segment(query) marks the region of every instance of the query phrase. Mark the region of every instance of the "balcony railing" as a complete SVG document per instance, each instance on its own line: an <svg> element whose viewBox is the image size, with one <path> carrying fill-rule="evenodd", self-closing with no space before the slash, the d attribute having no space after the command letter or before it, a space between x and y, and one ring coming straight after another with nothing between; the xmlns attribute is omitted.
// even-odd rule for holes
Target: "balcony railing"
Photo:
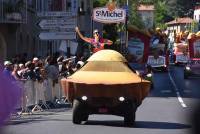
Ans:
<svg viewBox="0 0 200 134"><path fill-rule="evenodd" d="M27 0L0 0L0 23L26 23L27 21Z"/></svg>

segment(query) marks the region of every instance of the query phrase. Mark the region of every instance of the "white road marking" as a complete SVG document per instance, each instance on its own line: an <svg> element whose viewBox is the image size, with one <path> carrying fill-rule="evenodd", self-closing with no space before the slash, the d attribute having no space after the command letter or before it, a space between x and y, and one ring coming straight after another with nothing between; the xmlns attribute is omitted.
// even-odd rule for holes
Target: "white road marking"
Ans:
<svg viewBox="0 0 200 134"><path fill-rule="evenodd" d="M187 107L182 98L179 92L179 90L177 86L170 73L170 72L169 70L168 74L171 81L173 85L176 92L177 97L179 102L181 103L181 106L185 108L186 107Z"/></svg>

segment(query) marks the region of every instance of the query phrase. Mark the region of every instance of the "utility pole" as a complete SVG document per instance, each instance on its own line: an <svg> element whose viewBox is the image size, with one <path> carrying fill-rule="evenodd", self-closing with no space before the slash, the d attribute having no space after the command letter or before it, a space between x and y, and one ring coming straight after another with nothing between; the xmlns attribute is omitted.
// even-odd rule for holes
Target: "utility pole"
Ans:
<svg viewBox="0 0 200 134"><path fill-rule="evenodd" d="M90 2L91 6L90 4L91 12L90 16L91 18L91 31L90 29L91 33L90 31L91 37L93 34L93 26L94 28L93 19L93 7L94 9L93 4L93 0L90 0Z"/></svg>
<svg viewBox="0 0 200 134"><path fill-rule="evenodd" d="M126 20L125 24L126 28L126 42L124 50L125 48L124 53L125 54L126 53L128 46L128 12L126 11ZM127 9L126 10L128 10L129 1L127 0L126 3L126 7Z"/></svg>

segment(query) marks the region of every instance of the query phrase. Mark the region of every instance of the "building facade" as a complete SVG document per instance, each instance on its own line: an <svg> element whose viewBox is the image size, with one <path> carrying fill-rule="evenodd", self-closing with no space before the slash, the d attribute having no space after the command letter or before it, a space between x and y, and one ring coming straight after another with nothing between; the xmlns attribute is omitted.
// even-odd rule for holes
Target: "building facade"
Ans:
<svg viewBox="0 0 200 134"><path fill-rule="evenodd" d="M198 22L199 22L200 18L200 6L196 6L194 12L193 19Z"/></svg>
<svg viewBox="0 0 200 134"><path fill-rule="evenodd" d="M17 39L16 34L17 29L22 25L27 23L27 18L28 14L27 7L27 1L25 0L14 0L16 1L10 0L0 0L0 54L1 60L3 60L14 55L15 54L17 50L16 43Z"/></svg>
<svg viewBox="0 0 200 134"><path fill-rule="evenodd" d="M174 20L167 23L166 22L167 27L167 31L170 35L170 36L174 37L175 32L176 33L179 33L183 31L191 31L191 29L193 29L192 31L196 31L197 28L195 27L192 28L192 24L195 22L194 20L188 17L184 17L186 18L177 18Z"/></svg>
<svg viewBox="0 0 200 134"><path fill-rule="evenodd" d="M29 59L35 56L39 56L44 57L48 54L52 54L59 51L60 46L63 42L63 40L58 38L59 39L46 39L44 40L40 38L40 32L55 32L55 29L45 29L45 30L41 28L40 23L43 19L52 19L53 17L49 16L46 18L39 16L39 14L57 14L55 13L66 14L71 13L76 19L76 23L84 33L89 34L91 33L91 22L92 4L92 0L0 0L0 54L1 60L10 59L15 56L21 54L19 55L26 54ZM75 25L68 27L67 32L74 32ZM69 47L73 47L73 45L65 44ZM57 16L57 18L62 18L62 16ZM72 40L76 43L76 38ZM67 42L69 41L64 41Z"/></svg>
<svg viewBox="0 0 200 134"><path fill-rule="evenodd" d="M64 38L57 36L57 38L53 39L47 39L39 38L39 41L38 48L40 48L38 52L39 52L38 56L44 56L48 54L52 54L57 52L66 53L73 55L75 54L75 51L78 44L77 45L76 36L75 38L71 38L71 37L67 38L67 36L72 36L67 34L70 33L75 33L75 26L78 26L80 30L81 31L87 35L91 33L91 21L92 5L93 5L91 0L45 0L47 1L41 0L36 0L36 6L37 15L39 22L42 20L51 20L55 21L59 20L59 22L63 20L67 20L69 17L70 22L70 18L74 18L74 23L70 26L67 24L68 22L62 24L69 28L52 28L54 24L52 24L49 28L45 29L41 28L38 30L38 34L41 38L40 34L44 32L45 32L47 36L48 34L53 33L61 34L65 35L66 33L66 38ZM42 16L38 14L43 14ZM64 48L66 45L66 49ZM43 15L46 14L47 16ZM62 44L62 49L61 47Z"/></svg>
<svg viewBox="0 0 200 134"><path fill-rule="evenodd" d="M140 4L142 5L139 5L137 9L138 13L140 16L145 25L145 28L148 29L153 28L154 24L154 5L146 5Z"/></svg>

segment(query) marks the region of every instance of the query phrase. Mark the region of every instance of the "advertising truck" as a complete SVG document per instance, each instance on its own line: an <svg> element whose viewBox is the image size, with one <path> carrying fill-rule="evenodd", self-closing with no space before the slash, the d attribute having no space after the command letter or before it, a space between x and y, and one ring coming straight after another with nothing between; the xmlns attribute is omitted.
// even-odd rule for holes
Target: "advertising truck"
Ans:
<svg viewBox="0 0 200 134"><path fill-rule="evenodd" d="M152 33L150 44L148 59L147 64L151 67L153 71L158 72L156 71L164 72L168 71L169 59L169 54L167 48L167 35L161 32L160 29L156 29L158 30L153 34Z"/></svg>
<svg viewBox="0 0 200 134"><path fill-rule="evenodd" d="M187 31L185 32L181 32L176 35L175 40L173 51L174 57L174 61L175 65L181 65L181 64L185 65L188 61L189 58L188 53L188 41L187 39L188 33Z"/></svg>
<svg viewBox="0 0 200 134"><path fill-rule="evenodd" d="M137 27L129 25L128 29L129 33L128 42L128 55L129 65L135 70L137 74L141 76L145 79L150 81L151 83L151 87L153 87L153 76L151 68L147 65L147 62L149 54L150 43L151 35L147 32L149 31L142 30L137 28Z"/></svg>
<svg viewBox="0 0 200 134"><path fill-rule="evenodd" d="M197 34L189 34L188 38L189 48L189 59L184 69L184 78L186 79L190 77L197 77L195 76L199 77L200 75L200 34L199 34L200 32L195 33Z"/></svg>

